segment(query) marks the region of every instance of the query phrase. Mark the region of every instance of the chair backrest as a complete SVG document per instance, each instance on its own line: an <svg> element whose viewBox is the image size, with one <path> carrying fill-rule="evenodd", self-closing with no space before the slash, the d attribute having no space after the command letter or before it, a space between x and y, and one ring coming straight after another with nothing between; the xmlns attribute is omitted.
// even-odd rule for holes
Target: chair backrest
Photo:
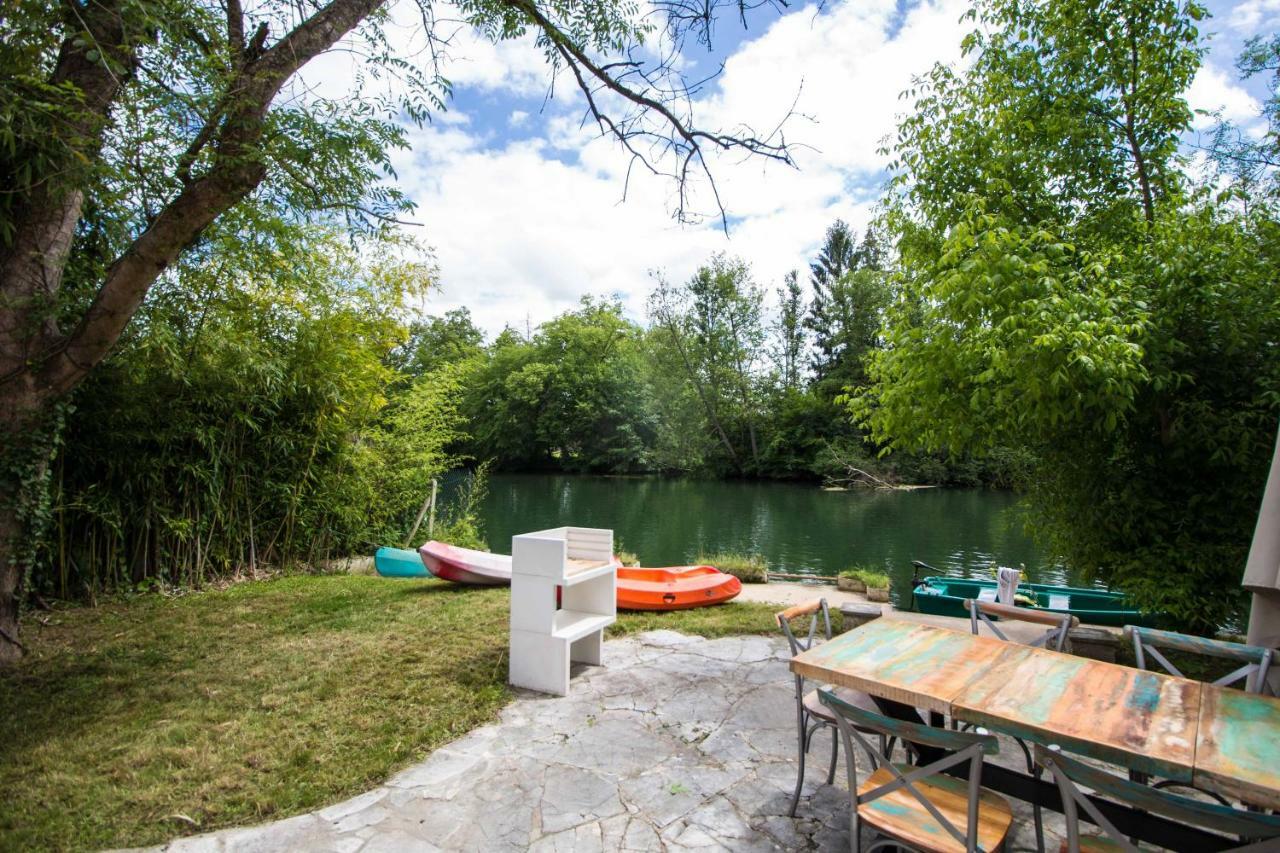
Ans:
<svg viewBox="0 0 1280 853"><path fill-rule="evenodd" d="M832 636L831 620L827 603L825 598L818 598L776 613L775 619L789 643L793 657L812 648L819 637L823 640L829 640ZM806 615L810 617L807 633L803 640L792 631L791 621ZM819 618L823 627L823 634L818 634Z"/></svg>
<svg viewBox="0 0 1280 853"><path fill-rule="evenodd" d="M983 756L998 754L998 740L983 729L960 731L900 720L854 706L839 698L833 686L827 685L819 689L820 701L833 712L847 756L855 756L854 741L874 759L875 769L888 769L892 781L858 794L856 761L846 760L849 788L854 797L851 832L857 833L857 806L871 802L900 789L905 789L929 812L942 828L969 851L976 850ZM921 781L941 775L950 768L968 762L968 786L967 819L965 828L956 827L915 784ZM891 737L908 743L947 751L943 757L929 764L904 771L893 764L883 747ZM868 738L864 731L883 737Z"/></svg>
<svg viewBox="0 0 1280 853"><path fill-rule="evenodd" d="M1136 626L1124 626L1125 637L1132 641L1138 668L1146 670L1148 657L1154 659L1166 672L1179 677L1187 677L1162 654L1161 650L1174 650L1203 656L1242 662L1241 666L1212 683L1219 686L1230 686L1243 680L1246 692L1261 693L1266 688L1268 671L1272 662L1273 651L1267 648Z"/></svg>
<svg viewBox="0 0 1280 853"><path fill-rule="evenodd" d="M1078 618L1069 614L1043 611L986 601L967 599L965 605L970 615L972 633L977 636L980 632L980 625L985 624L990 631L1001 640L1010 641L990 617L1051 626L1043 635L1032 640L1029 644L1060 651L1064 649L1070 630L1079 624Z"/></svg>
<svg viewBox="0 0 1280 853"><path fill-rule="evenodd" d="M1261 812L1246 811L1218 803L1186 797L1116 775L1065 755L1058 747L1045 747L1036 743L1034 749L1035 763L1051 772L1061 794L1067 833L1067 846L1070 853L1080 853L1079 810L1083 809L1106 834L1124 850L1139 853L1124 833L1117 829L1081 791L1078 785L1090 789L1105 798L1176 821L1246 840L1242 846L1230 848L1234 850L1276 850L1274 839L1280 838L1280 816Z"/></svg>

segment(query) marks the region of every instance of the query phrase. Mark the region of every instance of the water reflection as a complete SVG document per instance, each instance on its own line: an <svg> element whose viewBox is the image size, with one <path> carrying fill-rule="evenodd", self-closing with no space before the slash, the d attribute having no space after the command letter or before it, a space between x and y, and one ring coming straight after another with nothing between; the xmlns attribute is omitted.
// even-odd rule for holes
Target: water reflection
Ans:
<svg viewBox="0 0 1280 853"><path fill-rule="evenodd" d="M833 574L853 564L880 566L894 578L894 596L909 593L912 560L921 560L954 575L987 575L992 563L1027 566L1030 581L1062 584L1070 579L1025 534L1013 494L981 490L930 489L905 492L825 491L815 486L783 483L546 475L493 475L481 513L492 549L508 552L512 534L567 524L614 528L616 537L649 567L690 563L699 553L726 550L758 551L766 556L773 570Z"/></svg>

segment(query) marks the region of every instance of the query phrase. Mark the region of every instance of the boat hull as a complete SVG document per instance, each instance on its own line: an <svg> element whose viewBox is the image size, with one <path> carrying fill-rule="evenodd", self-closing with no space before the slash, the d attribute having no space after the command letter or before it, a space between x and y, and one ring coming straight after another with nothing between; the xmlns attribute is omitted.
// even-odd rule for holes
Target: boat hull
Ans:
<svg viewBox="0 0 1280 853"><path fill-rule="evenodd" d="M503 555L456 547L432 540L426 543L418 549L422 562L432 575L441 579L463 584L487 586L509 585L511 581L511 556Z"/></svg>
<svg viewBox="0 0 1280 853"><path fill-rule="evenodd" d="M664 611L688 609L723 603L735 598L741 591L741 581L710 566L686 566L654 569L622 567L617 572L617 608L627 610Z"/></svg>
<svg viewBox="0 0 1280 853"><path fill-rule="evenodd" d="M625 610L668 611L715 605L731 600L741 592L741 581L710 566L686 566L655 569L620 567L617 572L616 589L617 608ZM435 577L461 584L486 586L509 585L511 581L511 557L452 546L431 540L418 550L421 566ZM381 549L379 553L396 551L397 561L385 560L397 573L389 575L399 577L426 577L427 573L411 574L400 555L399 549Z"/></svg>
<svg viewBox="0 0 1280 853"><path fill-rule="evenodd" d="M1036 584L1020 584L1017 592L1036 598L1037 610L1058 613L1069 613L1079 619L1080 623L1119 627L1126 625L1157 626L1160 621L1157 616L1139 611L1127 603L1122 594L1100 590ZM968 618L965 600L979 598L983 590L994 590L997 582L978 579L964 579L940 577L922 578L914 591L914 601L917 611L928 614Z"/></svg>
<svg viewBox="0 0 1280 853"><path fill-rule="evenodd" d="M379 576L395 578L428 578L432 576L424 564L418 552L409 550L387 547L382 547L376 552L374 560L375 570Z"/></svg>

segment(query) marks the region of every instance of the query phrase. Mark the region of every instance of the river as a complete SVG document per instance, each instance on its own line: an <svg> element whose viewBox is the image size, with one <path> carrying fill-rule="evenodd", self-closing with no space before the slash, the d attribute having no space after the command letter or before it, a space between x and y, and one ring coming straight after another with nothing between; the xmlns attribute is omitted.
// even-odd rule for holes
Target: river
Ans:
<svg viewBox="0 0 1280 853"><path fill-rule="evenodd" d="M645 567L690 564L698 554L727 550L758 552L767 559L771 570L832 575L855 564L880 567L891 576L894 601L904 602L910 590L913 560L922 560L952 575L989 574L991 563L1028 567L1028 580L1059 584L1070 580L1024 532L1015 495L1000 491L969 489L924 489L908 491L826 491L815 485L776 482L549 475L494 474L481 509L485 535L493 551L509 553L512 534L565 525L613 528L618 546L637 553Z"/></svg>

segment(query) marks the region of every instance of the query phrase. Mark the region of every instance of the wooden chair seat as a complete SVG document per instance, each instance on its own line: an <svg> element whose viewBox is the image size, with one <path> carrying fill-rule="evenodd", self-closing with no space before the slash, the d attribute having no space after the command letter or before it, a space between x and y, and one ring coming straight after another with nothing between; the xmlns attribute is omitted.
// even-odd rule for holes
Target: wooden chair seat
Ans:
<svg viewBox="0 0 1280 853"><path fill-rule="evenodd" d="M940 853L964 853L965 845L947 832L910 791L900 788L873 801L858 805L858 817L884 834L923 849ZM967 826L968 784L965 780L940 775L915 783L915 787L955 826L962 830ZM1003 796L983 788L980 793L977 841L981 849L989 851L998 849L1004 842L1010 830L1013 818L1011 806ZM860 785L857 794L861 795L893 781L894 777L887 768L881 767ZM911 765L895 764L901 772L906 773L914 769Z"/></svg>
<svg viewBox="0 0 1280 853"><path fill-rule="evenodd" d="M833 692L842 700L854 706L877 714L882 713L871 696L866 692L843 688L836 688ZM803 704L806 710L814 717L835 725L835 717L831 710L820 702L817 689L805 693L803 700Z"/></svg>

